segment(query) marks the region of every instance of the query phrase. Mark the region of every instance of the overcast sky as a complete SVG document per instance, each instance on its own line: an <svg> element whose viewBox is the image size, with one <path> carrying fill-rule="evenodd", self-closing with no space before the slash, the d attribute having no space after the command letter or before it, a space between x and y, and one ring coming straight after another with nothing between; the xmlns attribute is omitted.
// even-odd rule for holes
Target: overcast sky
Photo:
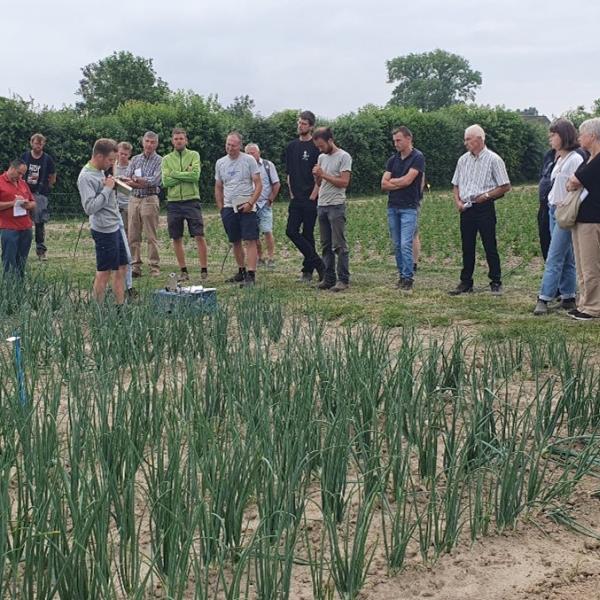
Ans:
<svg viewBox="0 0 600 600"><path fill-rule="evenodd" d="M16 94L46 105L74 104L82 66L122 49L154 60L155 71L174 89L191 89L201 94L217 94L225 106L237 95L249 94L255 101L257 110L266 115L285 108L309 108L321 116L332 117L352 111L368 103L382 105L388 101L393 86L386 83L386 60L397 56L439 48L462 55L484 76L476 102L515 108L536 106L541 114L556 115L582 104L588 107L600 94L600 72L597 65L600 46L600 3L589 0L499 0L404 1L396 0L253 0L186 0L123 0L104 3L66 0L32 0L3 9L0 48L4 59L0 87L0 95Z"/></svg>

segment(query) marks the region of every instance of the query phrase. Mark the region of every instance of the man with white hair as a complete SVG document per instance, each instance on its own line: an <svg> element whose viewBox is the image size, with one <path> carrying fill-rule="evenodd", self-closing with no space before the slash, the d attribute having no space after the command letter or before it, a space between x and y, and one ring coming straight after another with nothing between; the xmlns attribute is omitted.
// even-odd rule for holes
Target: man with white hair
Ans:
<svg viewBox="0 0 600 600"><path fill-rule="evenodd" d="M477 234L479 233L483 244L489 269L490 287L492 295L502 295L500 258L497 249L495 200L510 191L511 187L505 164L501 157L487 148L485 144L485 132L480 125L472 125L465 130L464 141L467 152L459 158L452 181L455 205L460 214L463 266L458 286L448 294L457 295L473 292L473 277Z"/></svg>
<svg viewBox="0 0 600 600"><path fill-rule="evenodd" d="M265 262L260 239L257 241L258 259L258 265L265 265L270 268L275 267L274 258L274 251L275 245L273 233L273 214L272 205L280 190L281 185L277 171L274 164L270 161L261 157L261 153L258 144L251 143L245 146L245 152L253 157L256 161L258 165L262 182L262 192L257 202L257 216L259 228L259 233L264 235L266 247L267 260Z"/></svg>

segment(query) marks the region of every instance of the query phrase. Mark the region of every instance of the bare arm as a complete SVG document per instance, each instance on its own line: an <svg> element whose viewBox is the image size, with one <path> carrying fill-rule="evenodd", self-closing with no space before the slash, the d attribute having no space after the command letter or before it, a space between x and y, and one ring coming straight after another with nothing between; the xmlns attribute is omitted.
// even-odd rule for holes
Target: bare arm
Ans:
<svg viewBox="0 0 600 600"><path fill-rule="evenodd" d="M317 164L313 169L313 174L319 187L324 180L339 188L347 188L350 182L351 174L350 170L344 171L338 176L332 175L323 170L320 164Z"/></svg>
<svg viewBox="0 0 600 600"><path fill-rule="evenodd" d="M459 191L459 187L455 185L453 187L453 196L455 205L458 211L461 212L464 210L464 204L460 197Z"/></svg>
<svg viewBox="0 0 600 600"><path fill-rule="evenodd" d="M351 171L343 171L338 178L325 172L322 172L321 177L324 180L339 188L346 188L349 186L351 175Z"/></svg>
<svg viewBox="0 0 600 600"><path fill-rule="evenodd" d="M271 205L274 201L279 193L281 186L280 182L277 182L272 185L272 189L269 197L268 200L269 205Z"/></svg>
<svg viewBox="0 0 600 600"><path fill-rule="evenodd" d="M16 203L16 198L15 200L3 202L0 202L0 210L7 210L14 207ZM35 208L35 201L31 200L23 199L25 200L22 205L26 210L31 211Z"/></svg>
<svg viewBox="0 0 600 600"><path fill-rule="evenodd" d="M511 184L503 184L505 185L498 186L489 191L482 194L475 198L474 202L478 204L482 204L499 198L503 196L511 190Z"/></svg>
<svg viewBox="0 0 600 600"><path fill-rule="evenodd" d="M395 186L394 190L395 189L403 189L410 186L419 175L419 170L412 168L410 168L408 172L403 176L398 178L392 178L390 173L389 183Z"/></svg>
<svg viewBox="0 0 600 600"><path fill-rule="evenodd" d="M224 205L224 201L223 182L216 180L215 185L214 192L216 205L219 210L223 209Z"/></svg>
<svg viewBox="0 0 600 600"><path fill-rule="evenodd" d="M254 184L254 192L251 197L249 201L244 204L240 207L241 212L248 213L252 211L254 206L258 200L262 192L262 182L260 174L258 172L252 176L252 180Z"/></svg>
<svg viewBox="0 0 600 600"><path fill-rule="evenodd" d="M315 184L311 193L309 197L310 200L315 201L317 200L319 192L320 185L320 181L315 180Z"/></svg>
<svg viewBox="0 0 600 600"><path fill-rule="evenodd" d="M572 175L569 179L566 186L568 192L569 191L574 191L581 188L582 184L580 180L574 175Z"/></svg>
<svg viewBox="0 0 600 600"><path fill-rule="evenodd" d="M0 210L7 210L15 206L16 200L11 200L13 201L0 202Z"/></svg>
<svg viewBox="0 0 600 600"><path fill-rule="evenodd" d="M261 178L260 173L257 173L252 176L252 178L254 185L254 192L251 198L250 202L253 206L257 201L260 196L261 196L263 187Z"/></svg>
<svg viewBox="0 0 600 600"><path fill-rule="evenodd" d="M381 183L381 187L382 191L387 192L393 191L398 188L396 188L391 182L391 172L387 171L385 171L382 177Z"/></svg>

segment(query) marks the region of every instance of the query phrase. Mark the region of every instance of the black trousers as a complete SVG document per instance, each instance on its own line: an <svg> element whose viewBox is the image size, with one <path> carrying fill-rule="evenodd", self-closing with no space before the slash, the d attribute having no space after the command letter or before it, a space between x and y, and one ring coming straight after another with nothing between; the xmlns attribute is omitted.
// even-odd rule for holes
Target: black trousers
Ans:
<svg viewBox="0 0 600 600"><path fill-rule="evenodd" d="M314 230L317 217L317 204L309 199L304 200L292 200L289 205L288 218L286 230L286 235L293 243L303 255L302 272L312 274L316 267L320 263L321 259L316 251L315 245Z"/></svg>
<svg viewBox="0 0 600 600"><path fill-rule="evenodd" d="M489 270L488 275L492 283L501 283L501 273L500 258L497 250L496 233L496 214L493 202L473 206L460 214L460 224L462 245L463 265L460 278L461 282L473 286L473 275L475 264L477 235L479 232L483 245Z"/></svg>
<svg viewBox="0 0 600 600"><path fill-rule="evenodd" d="M537 217L540 246L543 257L546 261L550 244L551 236L549 224L549 210L547 201L545 202L540 202Z"/></svg>
<svg viewBox="0 0 600 600"><path fill-rule="evenodd" d="M35 234L36 252L38 256L40 256L47 252L47 248L45 245L45 223L35 223Z"/></svg>

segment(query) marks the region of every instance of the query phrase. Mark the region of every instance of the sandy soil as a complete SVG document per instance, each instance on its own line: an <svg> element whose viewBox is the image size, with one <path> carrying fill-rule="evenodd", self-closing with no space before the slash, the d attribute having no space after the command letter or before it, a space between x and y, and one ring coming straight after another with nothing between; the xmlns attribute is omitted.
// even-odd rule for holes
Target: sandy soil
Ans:
<svg viewBox="0 0 600 600"><path fill-rule="evenodd" d="M443 556L432 568L414 564L395 576L388 577L385 571L385 561L378 557L363 592L363 598L371 600L407 600L419 598L429 598L433 600L600 600L600 541L571 531L554 523L541 514L535 523L524 523L515 531L483 538L474 545L460 545L451 554ZM598 488L598 480L588 480L572 499L572 514L579 522L600 531L600 499L591 496L590 492Z"/></svg>

